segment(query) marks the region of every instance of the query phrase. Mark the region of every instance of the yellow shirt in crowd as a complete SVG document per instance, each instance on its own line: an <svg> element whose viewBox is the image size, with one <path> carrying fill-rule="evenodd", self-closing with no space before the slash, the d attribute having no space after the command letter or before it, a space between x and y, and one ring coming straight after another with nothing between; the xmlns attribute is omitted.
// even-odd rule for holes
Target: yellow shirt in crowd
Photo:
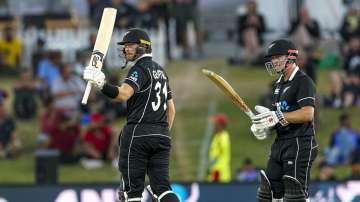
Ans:
<svg viewBox="0 0 360 202"><path fill-rule="evenodd" d="M209 174L208 179L209 181L213 181L214 173L218 171L219 177L218 175L219 182L227 182L231 181L231 165L230 167L231 159L231 153L230 140L229 133L225 130L215 134L212 140L209 150L209 161L211 164L209 168Z"/></svg>
<svg viewBox="0 0 360 202"><path fill-rule="evenodd" d="M4 62L4 64L10 67L14 68L16 67L17 59L21 55L22 51L22 45L21 41L15 38L14 38L10 41L9 41L2 39L0 41L0 50L2 54Z"/></svg>

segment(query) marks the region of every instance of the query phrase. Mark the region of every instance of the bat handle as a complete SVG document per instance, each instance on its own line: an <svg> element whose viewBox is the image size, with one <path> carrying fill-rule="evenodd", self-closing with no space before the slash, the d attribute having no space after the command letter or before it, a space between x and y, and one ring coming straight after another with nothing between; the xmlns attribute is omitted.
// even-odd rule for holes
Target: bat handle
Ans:
<svg viewBox="0 0 360 202"><path fill-rule="evenodd" d="M246 115L250 118L252 118L256 115L250 110L246 111L245 110Z"/></svg>
<svg viewBox="0 0 360 202"><path fill-rule="evenodd" d="M88 100L88 98L90 94L92 86L90 82L87 82L86 88L81 102L83 105L86 105Z"/></svg>

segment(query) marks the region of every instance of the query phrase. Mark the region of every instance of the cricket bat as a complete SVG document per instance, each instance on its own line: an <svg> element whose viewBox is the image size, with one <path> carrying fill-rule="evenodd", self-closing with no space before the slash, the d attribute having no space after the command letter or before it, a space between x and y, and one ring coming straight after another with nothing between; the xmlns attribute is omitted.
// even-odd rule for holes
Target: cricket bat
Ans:
<svg viewBox="0 0 360 202"><path fill-rule="evenodd" d="M101 20L96 39L92 54L89 62L89 66L92 66L101 69L103 65L104 59L108 49L112 34L116 16L117 12L117 10L113 8L104 8ZM81 103L85 105L87 102L92 87L90 82L87 82L86 88Z"/></svg>
<svg viewBox="0 0 360 202"><path fill-rule="evenodd" d="M214 72L206 69L202 69L202 73L205 75L217 85L232 101L235 105L239 107L245 114L251 118L256 115L254 115L254 114L243 100L232 87L227 81L220 76Z"/></svg>

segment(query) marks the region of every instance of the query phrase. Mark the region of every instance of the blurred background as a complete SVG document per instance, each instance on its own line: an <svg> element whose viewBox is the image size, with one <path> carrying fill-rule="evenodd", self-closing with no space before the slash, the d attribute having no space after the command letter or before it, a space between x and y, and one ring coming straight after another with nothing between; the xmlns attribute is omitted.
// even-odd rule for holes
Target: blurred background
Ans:
<svg viewBox="0 0 360 202"><path fill-rule="evenodd" d="M270 42L279 38L290 38L301 51L297 63L315 82L317 88L316 137L320 147L320 154L314 163L311 174L310 194L313 201L360 201L360 1L356 0L229 0L224 1L208 0L0 0L0 202L8 202L28 200L42 202L54 201L61 202L113 202L121 176L116 167L118 135L125 122L126 103L115 103L93 90L87 106L80 106L85 84L81 77L83 68L87 65L95 40L103 9L110 6L117 9L117 18L104 69L111 84L120 84L127 71L120 68L123 63L116 45L128 27L142 27L150 33L154 60L164 66L169 76L177 112L172 132L171 178L174 182L173 188L183 201L224 201L223 197L227 196L226 201L255 201L258 171L265 167L274 135L263 141L256 140L250 131L250 120L224 96L201 72L202 68L211 69L224 77L252 108L258 104L269 106L271 97L270 85L276 78L268 75L263 63L263 54ZM148 201L149 197L145 191L143 201ZM227 138L217 138L220 133Z"/></svg>

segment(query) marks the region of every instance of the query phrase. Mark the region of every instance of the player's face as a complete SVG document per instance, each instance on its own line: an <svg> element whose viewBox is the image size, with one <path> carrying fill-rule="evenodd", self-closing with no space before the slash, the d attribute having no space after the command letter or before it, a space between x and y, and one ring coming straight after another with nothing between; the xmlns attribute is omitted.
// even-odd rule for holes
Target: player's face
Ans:
<svg viewBox="0 0 360 202"><path fill-rule="evenodd" d="M276 72L279 73L284 69L287 61L287 56L283 55L281 56L272 56L272 59L271 60L274 66Z"/></svg>
<svg viewBox="0 0 360 202"><path fill-rule="evenodd" d="M285 67L287 60L287 56L285 55L281 55L279 56L273 56L271 57L271 61L266 63L265 64L267 70L271 76L282 73L282 72L285 68Z"/></svg>
<svg viewBox="0 0 360 202"><path fill-rule="evenodd" d="M128 43L124 45L125 55L127 61L132 61L136 59L135 56L136 58L136 50L138 46L138 44L134 43Z"/></svg>

